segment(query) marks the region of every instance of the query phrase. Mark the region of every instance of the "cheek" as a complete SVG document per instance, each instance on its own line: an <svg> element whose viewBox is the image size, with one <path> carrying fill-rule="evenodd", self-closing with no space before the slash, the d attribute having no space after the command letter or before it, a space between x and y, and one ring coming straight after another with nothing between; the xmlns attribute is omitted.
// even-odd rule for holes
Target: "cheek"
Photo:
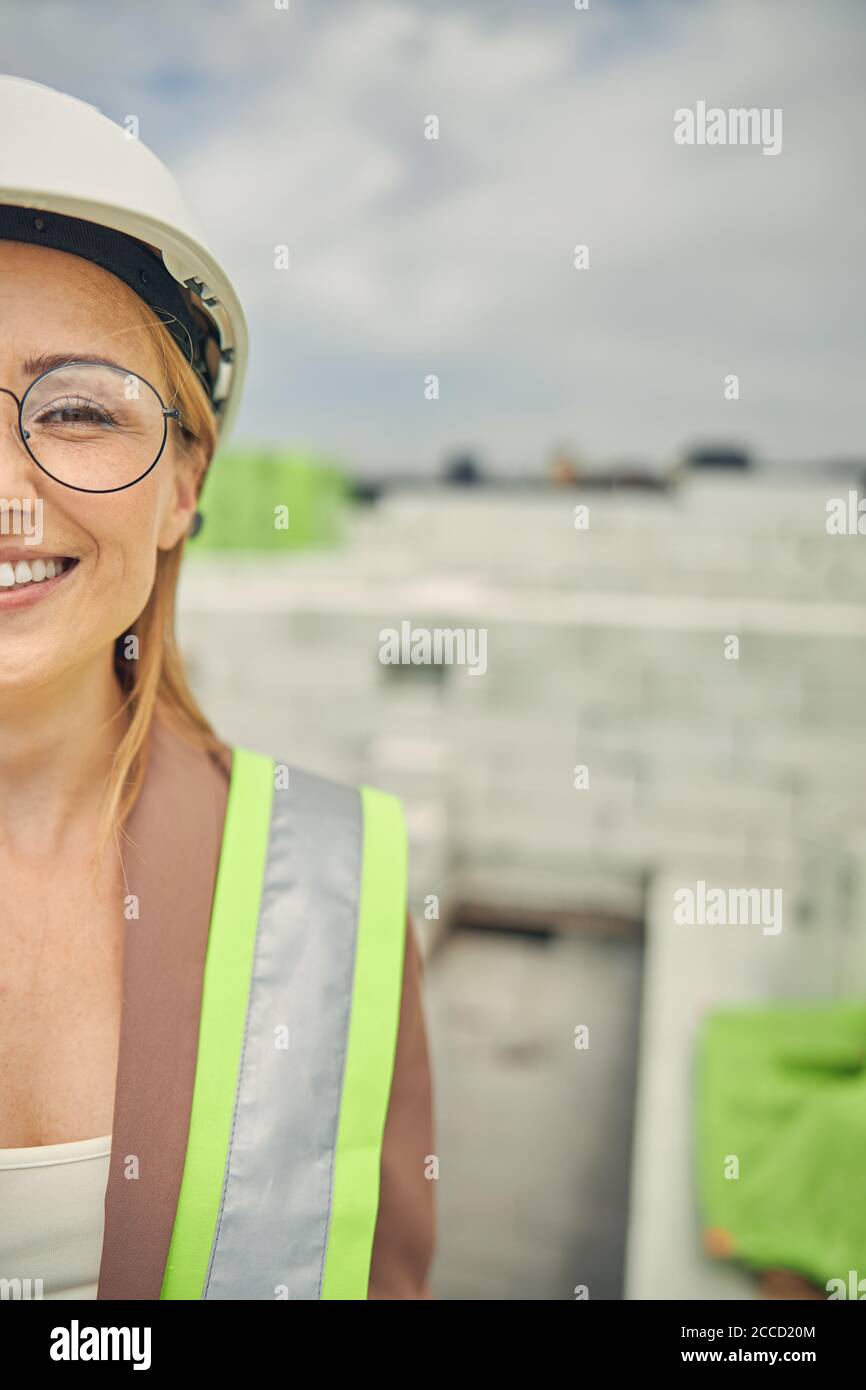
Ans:
<svg viewBox="0 0 866 1390"><path fill-rule="evenodd" d="M145 482L128 492L100 498L89 519L89 529L93 546L85 575L84 597L83 625L105 640L111 640L118 632L132 624L145 606L154 581L157 554L158 504L156 489Z"/></svg>
<svg viewBox="0 0 866 1390"><path fill-rule="evenodd" d="M0 621L0 690L35 688L93 660L102 660L110 652L115 639L133 624L145 607L153 587L157 560L157 538L161 515L160 492L146 481L128 492L89 498L73 495L44 499L44 549L79 556L79 566L66 589L58 590L56 597Z"/></svg>

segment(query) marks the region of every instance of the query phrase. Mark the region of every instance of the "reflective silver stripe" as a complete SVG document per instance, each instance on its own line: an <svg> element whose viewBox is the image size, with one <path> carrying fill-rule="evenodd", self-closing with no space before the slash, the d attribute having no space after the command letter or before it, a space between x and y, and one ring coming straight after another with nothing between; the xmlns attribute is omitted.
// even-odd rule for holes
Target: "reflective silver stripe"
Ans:
<svg viewBox="0 0 866 1390"><path fill-rule="evenodd" d="M332 1174L351 1006L361 876L362 808L358 790L292 769L289 788L275 792L236 1101L220 1212L203 1297L207 1299L319 1299L328 1230ZM280 1045L280 1030L288 1029L288 1049Z"/></svg>

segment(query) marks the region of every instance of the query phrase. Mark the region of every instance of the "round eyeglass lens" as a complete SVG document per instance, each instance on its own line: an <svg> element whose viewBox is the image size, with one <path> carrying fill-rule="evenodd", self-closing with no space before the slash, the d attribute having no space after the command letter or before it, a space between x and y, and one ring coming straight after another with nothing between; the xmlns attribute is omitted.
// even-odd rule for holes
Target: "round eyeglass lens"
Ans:
<svg viewBox="0 0 866 1390"><path fill-rule="evenodd" d="M23 400L21 421L29 453L51 477L62 483L87 491L108 491L128 486L149 471L159 456L165 442L166 422L158 395L145 380L132 373L108 366L85 363L61 366L35 381Z"/></svg>

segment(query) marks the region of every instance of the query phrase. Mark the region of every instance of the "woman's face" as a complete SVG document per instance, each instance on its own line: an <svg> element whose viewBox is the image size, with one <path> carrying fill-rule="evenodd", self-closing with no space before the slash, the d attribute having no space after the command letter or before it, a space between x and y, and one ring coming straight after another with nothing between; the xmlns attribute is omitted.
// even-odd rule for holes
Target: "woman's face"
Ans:
<svg viewBox="0 0 866 1390"><path fill-rule="evenodd" d="M4 564L41 562L50 576L50 561L75 561L56 578L10 587L0 581L0 691L35 690L103 659L109 669L115 639L130 627L144 608L153 586L158 549L172 549L189 525L196 503L194 468L181 459L175 423L170 422L166 448L157 466L136 485L114 493L88 494L57 484L37 467L24 448L17 426L17 405L10 395L0 393L0 580L10 575ZM106 271L72 255L0 239L0 386L22 397L33 375L23 369L27 359L50 354L102 356L150 381L169 405L157 349L151 334L138 328L128 303L133 294ZM41 502L42 536L39 544L28 543L15 504L28 504L31 535L39 512Z"/></svg>

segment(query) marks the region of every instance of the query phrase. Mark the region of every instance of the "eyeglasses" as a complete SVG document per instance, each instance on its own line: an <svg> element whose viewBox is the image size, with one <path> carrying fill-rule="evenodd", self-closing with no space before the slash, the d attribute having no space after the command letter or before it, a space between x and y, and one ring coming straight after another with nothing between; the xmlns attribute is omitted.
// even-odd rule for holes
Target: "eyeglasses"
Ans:
<svg viewBox="0 0 866 1390"><path fill-rule="evenodd" d="M83 361L73 361L51 368L33 380L20 400L11 390L0 388L18 403L18 429L27 452L41 470L63 486L89 493L109 493L123 490L144 479L158 463L166 445L169 418L180 422L180 411L166 407L155 387L140 375L117 366Z"/></svg>

